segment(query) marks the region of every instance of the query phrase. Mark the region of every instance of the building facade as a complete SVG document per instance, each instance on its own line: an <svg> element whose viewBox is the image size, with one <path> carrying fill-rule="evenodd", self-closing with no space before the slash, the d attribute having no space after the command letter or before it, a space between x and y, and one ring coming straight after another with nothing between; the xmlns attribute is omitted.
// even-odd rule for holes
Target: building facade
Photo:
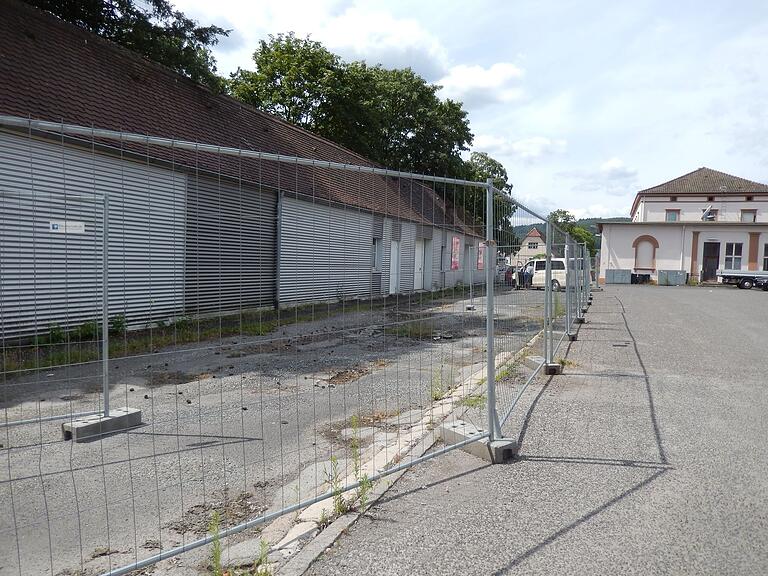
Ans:
<svg viewBox="0 0 768 576"><path fill-rule="evenodd" d="M540 231L534 226L527 234L520 244L520 248L516 253L512 255L510 264L517 266L523 265L528 261L538 255L546 253L546 242L544 237Z"/></svg>
<svg viewBox="0 0 768 576"><path fill-rule="evenodd" d="M215 94L172 71L21 2L8 1L0 25L0 74L7 89L0 90L0 114L10 119L0 126L0 332L3 337L32 333L52 326L71 327L100 317L104 262L108 263L108 314L124 316L130 325L148 325L181 316L212 315L246 309L284 307L302 303L372 298L485 281L477 256L482 237L454 211L450 197L418 181L373 175L364 169L374 164L360 155L219 93ZM67 135L12 123L26 118L114 131L347 164L359 168L345 171L239 158L112 139Z"/></svg>
<svg viewBox="0 0 768 576"><path fill-rule="evenodd" d="M634 274L636 278L658 281L660 272L672 272L695 282L718 282L718 270L768 270L768 185L744 179L707 168L700 169L660 185L638 192L632 207L631 222L605 222L598 225L602 235L599 282L603 283L624 282Z"/></svg>

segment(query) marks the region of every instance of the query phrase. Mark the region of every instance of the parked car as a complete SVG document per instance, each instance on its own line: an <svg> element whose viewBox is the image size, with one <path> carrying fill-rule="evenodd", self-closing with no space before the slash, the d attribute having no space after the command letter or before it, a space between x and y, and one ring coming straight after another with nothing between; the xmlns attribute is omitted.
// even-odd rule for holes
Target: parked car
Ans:
<svg viewBox="0 0 768 576"><path fill-rule="evenodd" d="M768 292L768 271L752 271L730 270L718 270L717 273L721 278L724 284L733 284L742 289L750 289L754 286L762 289Z"/></svg>
<svg viewBox="0 0 768 576"><path fill-rule="evenodd" d="M552 289L558 291L566 285L566 260L563 258L551 258L552 265L551 276ZM534 268L533 277L531 283L531 288L544 288L546 277L546 259L542 258L528 261L525 266L533 262Z"/></svg>

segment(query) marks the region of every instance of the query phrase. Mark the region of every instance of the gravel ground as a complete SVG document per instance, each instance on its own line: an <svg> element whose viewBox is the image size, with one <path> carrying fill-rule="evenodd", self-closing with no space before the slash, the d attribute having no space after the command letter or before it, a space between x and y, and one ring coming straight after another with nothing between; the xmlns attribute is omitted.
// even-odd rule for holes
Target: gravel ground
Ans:
<svg viewBox="0 0 768 576"><path fill-rule="evenodd" d="M385 496L309 569L312 575L349 574L718 574L768 574L768 427L765 364L768 329L768 294L726 288L625 286L598 292L577 339L567 352L566 374L535 383L506 431L522 439L521 457L512 464L492 466L458 450L410 470Z"/></svg>
<svg viewBox="0 0 768 576"><path fill-rule="evenodd" d="M466 311L467 301L444 301L428 306L346 313L321 320L285 326L269 336L225 339L216 346L189 346L160 350L149 356L112 361L112 407L126 405L143 410L144 427L87 443L63 442L58 421L0 429L0 539L0 574L96 574L204 536L214 509L222 512L222 528L324 492L328 459L337 455L344 474L350 472L349 439L343 436L351 415L361 416L363 426L373 422L373 433L365 442L395 431L411 410L426 407L432 402L430 390L437 382L447 390L483 363L484 298L475 298L476 311ZM97 408L100 364L48 370L29 378L6 381L4 417L10 419ZM498 295L499 352L517 350L540 329L543 293L522 291ZM186 572L198 571L208 550L183 557ZM427 335L410 329L421 322L429 327Z"/></svg>

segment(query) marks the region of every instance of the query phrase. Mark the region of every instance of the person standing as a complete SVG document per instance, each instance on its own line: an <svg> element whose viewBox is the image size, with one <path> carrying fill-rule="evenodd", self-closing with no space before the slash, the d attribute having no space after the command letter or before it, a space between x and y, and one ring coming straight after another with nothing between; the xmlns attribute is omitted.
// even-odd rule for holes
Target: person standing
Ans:
<svg viewBox="0 0 768 576"><path fill-rule="evenodd" d="M525 288L532 288L532 282L534 267L534 262L530 262L525 266L524 275L524 284Z"/></svg>

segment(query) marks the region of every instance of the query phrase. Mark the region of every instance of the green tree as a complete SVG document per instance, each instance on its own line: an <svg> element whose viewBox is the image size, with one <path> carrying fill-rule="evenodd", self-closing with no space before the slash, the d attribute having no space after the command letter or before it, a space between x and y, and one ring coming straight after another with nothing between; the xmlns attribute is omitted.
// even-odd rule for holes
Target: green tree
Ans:
<svg viewBox="0 0 768 576"><path fill-rule="evenodd" d="M548 217L550 221L564 231L570 233L571 228L575 225L575 218L569 211L562 209L558 209L551 212Z"/></svg>
<svg viewBox="0 0 768 576"><path fill-rule="evenodd" d="M224 88L224 80L216 75L215 60L211 53L211 47L217 43L220 36L227 36L229 31L214 25L204 27L174 8L168 0L81 0L73 1L51 0L27 0L28 3L51 13L64 20L139 53L143 56L166 66L217 92Z"/></svg>
<svg viewBox="0 0 768 576"><path fill-rule="evenodd" d="M268 41L262 40L252 56L257 70L251 71L240 69L232 75L229 84L230 92L234 97L268 113L278 116L302 128L321 133L325 131L331 110L342 91L339 87L343 80L343 71L339 57L326 50L320 43L308 39L296 38L294 34L270 35Z"/></svg>
<svg viewBox="0 0 768 576"><path fill-rule="evenodd" d="M591 256L596 254L597 249L594 235L588 230L580 226L572 226L569 233L576 242L580 244L586 244Z"/></svg>
<svg viewBox="0 0 768 576"><path fill-rule="evenodd" d="M484 152L472 152L469 159L465 164L465 178L469 180L482 181L493 178L494 186L503 192L511 192L512 186L508 181L507 171L501 163ZM512 247L519 244L512 225L511 219L516 207L497 195L494 199L494 220L495 234L501 253L507 254L514 251ZM480 222L484 222L484 213L479 213L475 206L479 205L485 211L486 190L473 187L467 198L474 206L464 206L465 210L473 214Z"/></svg>
<svg viewBox="0 0 768 576"><path fill-rule="evenodd" d="M255 71L240 70L230 77L229 90L233 96L345 146L382 165L403 170L458 177L466 170L460 153L467 150L472 141L467 114L460 103L452 100L442 100L436 95L441 86L430 84L408 68L392 70L359 62L347 63L310 38L298 38L292 33L273 36L262 42L254 53Z"/></svg>

